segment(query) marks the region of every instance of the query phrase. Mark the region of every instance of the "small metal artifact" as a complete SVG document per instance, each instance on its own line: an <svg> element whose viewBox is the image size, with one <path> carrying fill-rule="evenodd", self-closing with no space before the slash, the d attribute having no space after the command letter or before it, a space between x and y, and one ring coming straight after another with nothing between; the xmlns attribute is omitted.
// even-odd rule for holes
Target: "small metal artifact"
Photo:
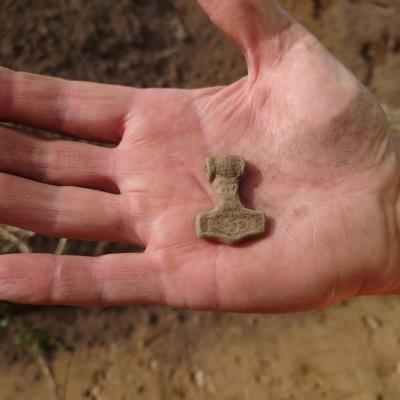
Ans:
<svg viewBox="0 0 400 400"><path fill-rule="evenodd" d="M242 205L239 194L239 179L243 175L245 167L245 163L244 159L238 156L229 155L227 156L217 156L208 158L206 162L206 169L208 180L213 186L218 200L216 208L209 212L197 214L196 227L198 238L211 239L216 240L228 245L240 242L266 233L266 218L264 213L246 208Z"/></svg>

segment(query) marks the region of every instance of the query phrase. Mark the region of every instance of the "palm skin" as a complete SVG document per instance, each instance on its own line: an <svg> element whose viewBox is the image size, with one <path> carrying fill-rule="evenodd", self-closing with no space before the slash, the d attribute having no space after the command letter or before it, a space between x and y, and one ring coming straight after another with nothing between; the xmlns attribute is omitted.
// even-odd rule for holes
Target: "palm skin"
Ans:
<svg viewBox="0 0 400 400"><path fill-rule="evenodd" d="M3 166L3 171L35 179L52 185L103 189L90 191L90 203L98 201L97 219L105 211L104 223L83 222L70 222L71 217L57 215L57 224L44 225L17 215L5 222L50 234L89 239L120 240L142 245L147 249L144 254L106 256L95 259L47 256L4 256L0 266L0 298L19 302L85 305L155 303L197 309L274 312L297 311L323 307L359 294L398 293L400 288L399 247L397 232L398 160L385 116L373 96L305 30L285 14L274 1L246 0L229 1L201 0L201 4L217 24L244 50L249 66L248 76L229 86L196 90L139 90L116 87L112 89L122 112L117 118L113 107L109 115L102 113L108 132L116 132L118 147L98 150L96 156L102 159L101 172L96 162L91 173L71 172L70 166L60 175L46 174L39 179ZM250 168L241 188L246 205L267 212L269 229L266 237L237 246L227 246L197 239L194 228L196 214L214 208L214 195L205 175L204 162L211 154L238 154L245 158ZM109 194L107 199L100 198L109 187L98 183L110 181L118 187L120 194ZM111 218L103 206L117 210ZM64 121L63 131L72 131Z"/></svg>

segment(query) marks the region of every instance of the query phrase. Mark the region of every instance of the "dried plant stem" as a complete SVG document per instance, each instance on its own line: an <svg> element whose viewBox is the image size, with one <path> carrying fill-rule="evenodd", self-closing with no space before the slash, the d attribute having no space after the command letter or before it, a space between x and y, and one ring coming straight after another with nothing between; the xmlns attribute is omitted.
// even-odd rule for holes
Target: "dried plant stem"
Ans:
<svg viewBox="0 0 400 400"><path fill-rule="evenodd" d="M400 108L392 108L386 105L383 105L383 107L385 111L388 118L389 122L392 127L400 132Z"/></svg>
<svg viewBox="0 0 400 400"><path fill-rule="evenodd" d="M69 239L64 238L60 238L62 239L59 239L55 252L56 255L60 255L64 253L68 240Z"/></svg>
<svg viewBox="0 0 400 400"><path fill-rule="evenodd" d="M19 237L15 234L14 234L12 230L4 226L0 226L0 238L9 243L2 249L2 253L7 252L11 251L15 246L21 253L30 253L31 251L29 247L24 240L24 237Z"/></svg>

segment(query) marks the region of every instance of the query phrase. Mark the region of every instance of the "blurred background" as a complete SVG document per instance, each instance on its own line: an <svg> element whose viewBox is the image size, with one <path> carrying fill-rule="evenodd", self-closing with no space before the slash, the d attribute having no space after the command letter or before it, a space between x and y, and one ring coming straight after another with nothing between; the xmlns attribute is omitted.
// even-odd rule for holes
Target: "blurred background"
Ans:
<svg viewBox="0 0 400 400"><path fill-rule="evenodd" d="M400 400L400 297L356 299L325 311L297 315L269 316L202 313L151 307L134 307L100 310L90 310L18 306L0 303L0 400L144 399L293 400ZM241 54L207 21L194 0L0 0L0 64L9 68L69 78L145 87L182 87L189 88L230 83L247 73ZM400 0L283 0L285 7L310 30L379 97L394 125L400 122ZM94 255L119 251L138 251L112 243L96 243L49 238L0 225L0 252L45 252Z"/></svg>

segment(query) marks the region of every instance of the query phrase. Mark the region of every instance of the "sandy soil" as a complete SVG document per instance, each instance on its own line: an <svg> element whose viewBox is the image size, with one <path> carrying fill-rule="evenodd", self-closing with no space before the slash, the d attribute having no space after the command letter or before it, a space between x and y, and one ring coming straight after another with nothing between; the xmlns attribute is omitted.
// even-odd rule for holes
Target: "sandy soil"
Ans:
<svg viewBox="0 0 400 400"><path fill-rule="evenodd" d="M258 316L185 312L159 308L137 307L103 310L56 309L0 306L0 400L148 399L289 400L399 400L400 393L400 297L359 299L322 312L282 316ZM193 0L35 0L1 0L0 5L0 53L2 65L11 68L72 78L149 87L194 87L229 83L246 73L242 58L235 48L222 37L201 13ZM340 59L390 107L400 107L400 0L285 0L284 4L299 19ZM71 254L91 254L121 250L119 246L70 241L63 252ZM33 251L54 251L58 242L37 235L25 240Z"/></svg>

